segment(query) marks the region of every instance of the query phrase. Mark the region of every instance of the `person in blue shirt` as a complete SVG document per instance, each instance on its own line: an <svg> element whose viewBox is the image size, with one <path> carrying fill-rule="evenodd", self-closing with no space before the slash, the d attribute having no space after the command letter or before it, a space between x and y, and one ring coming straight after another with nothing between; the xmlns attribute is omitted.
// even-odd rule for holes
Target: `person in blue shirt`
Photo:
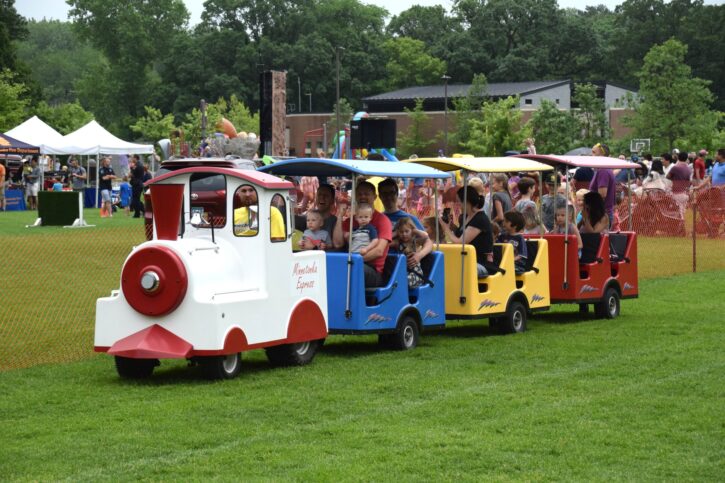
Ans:
<svg viewBox="0 0 725 483"><path fill-rule="evenodd" d="M715 161L717 162L712 166L711 173L709 178L711 186L718 187L725 186L725 148L720 148L717 152Z"/></svg>
<svg viewBox="0 0 725 483"><path fill-rule="evenodd" d="M499 243L509 243L513 246L514 252L514 259L515 273L520 274L526 271L527 258L528 256L526 243L522 233L525 224L525 220L522 214L516 211L511 210L504 213L503 230L496 241Z"/></svg>
<svg viewBox="0 0 725 483"><path fill-rule="evenodd" d="M420 221L417 217L398 208L398 186L395 180L391 178L387 178L378 184L378 195L384 207L384 213L389 219L394 227L398 220L404 217L410 217L415 226L419 230L424 230L424 228Z"/></svg>
<svg viewBox="0 0 725 483"><path fill-rule="evenodd" d="M120 206L125 210L126 216L130 216L130 202L132 194L132 188L128 182L128 178L124 177L122 182L119 187Z"/></svg>

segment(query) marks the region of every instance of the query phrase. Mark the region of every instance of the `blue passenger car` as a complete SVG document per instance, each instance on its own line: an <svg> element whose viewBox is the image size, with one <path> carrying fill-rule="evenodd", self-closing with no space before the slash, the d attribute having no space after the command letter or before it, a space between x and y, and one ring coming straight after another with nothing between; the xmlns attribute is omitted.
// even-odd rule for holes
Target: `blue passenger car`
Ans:
<svg viewBox="0 0 725 483"><path fill-rule="evenodd" d="M387 347L405 350L414 348L417 344L420 332L435 327L441 327L445 325L444 262L442 254L435 250L421 261L426 279L422 287L408 288L406 261L405 255L394 253L391 249L386 260L382 287L364 288L363 260L360 255L347 252L330 252L326 253L328 298L328 329L330 334L379 334L380 342ZM336 177L343 176L352 177L354 192L357 176L374 176L400 178L448 178L450 174L425 166L408 163L302 158L277 162L259 169L276 175Z"/></svg>

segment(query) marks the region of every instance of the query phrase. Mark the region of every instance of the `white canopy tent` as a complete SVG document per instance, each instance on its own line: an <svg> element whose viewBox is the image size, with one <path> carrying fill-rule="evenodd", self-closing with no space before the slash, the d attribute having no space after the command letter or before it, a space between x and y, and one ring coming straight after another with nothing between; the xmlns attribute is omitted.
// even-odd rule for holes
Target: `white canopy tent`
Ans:
<svg viewBox="0 0 725 483"><path fill-rule="evenodd" d="M58 132L36 116L33 116L11 130L6 132L7 135L26 143L39 147L41 154L66 154L65 152L59 151L55 147L63 144L63 136Z"/></svg>
<svg viewBox="0 0 725 483"><path fill-rule="evenodd" d="M92 120L84 126L62 138L62 145L54 146L64 154L88 155L96 155L97 162L100 163L100 154L116 155L133 154L150 154L154 153L153 145L138 144L125 141L113 135L94 120ZM96 193L98 193L99 181L98 175L96 173ZM95 195L95 204L97 208L98 194ZM87 165L90 169L90 160ZM101 164L97 164L97 170Z"/></svg>
<svg viewBox="0 0 725 483"><path fill-rule="evenodd" d="M62 144L59 148L66 154L89 155L112 154L110 155L131 154L150 154L154 152L153 145L138 144L125 141L115 136L109 132L94 120L92 120L81 128L63 137Z"/></svg>

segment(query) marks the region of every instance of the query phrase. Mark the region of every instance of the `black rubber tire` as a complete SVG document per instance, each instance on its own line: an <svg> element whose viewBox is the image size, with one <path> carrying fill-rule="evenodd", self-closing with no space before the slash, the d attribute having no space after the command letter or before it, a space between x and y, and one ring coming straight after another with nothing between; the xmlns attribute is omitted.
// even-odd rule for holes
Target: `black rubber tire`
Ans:
<svg viewBox="0 0 725 483"><path fill-rule="evenodd" d="M119 356L115 356L115 363L116 369L120 377L127 379L144 379L151 376L155 367L159 365L158 359L136 359Z"/></svg>
<svg viewBox="0 0 725 483"><path fill-rule="evenodd" d="M241 353L237 353L221 356L217 356L203 357L198 360L204 377L210 380L215 380L232 379L238 376L241 371Z"/></svg>
<svg viewBox="0 0 725 483"><path fill-rule="evenodd" d="M489 317L488 321L489 325L489 328L492 333L502 333L503 330L502 317L498 316L493 316L495 317Z"/></svg>
<svg viewBox="0 0 725 483"><path fill-rule="evenodd" d="M319 340L315 340L281 345L265 348L266 355L269 361L275 366L281 367L284 366L301 366L310 363L314 358L317 351L321 344Z"/></svg>
<svg viewBox="0 0 725 483"><path fill-rule="evenodd" d="M417 323L414 317L406 314L400 322L397 331L393 334L389 334L389 347L395 350L405 351L406 350L411 350L418 346L419 338L419 331Z"/></svg>
<svg viewBox="0 0 725 483"><path fill-rule="evenodd" d="M609 319L613 319L619 316L620 310L620 297L618 291L612 287L606 289L603 299L597 303L595 308L597 317Z"/></svg>
<svg viewBox="0 0 725 483"><path fill-rule="evenodd" d="M526 332L527 313L525 305L518 301L511 301L507 308L506 313L503 317L500 318L500 325L502 332L508 334Z"/></svg>

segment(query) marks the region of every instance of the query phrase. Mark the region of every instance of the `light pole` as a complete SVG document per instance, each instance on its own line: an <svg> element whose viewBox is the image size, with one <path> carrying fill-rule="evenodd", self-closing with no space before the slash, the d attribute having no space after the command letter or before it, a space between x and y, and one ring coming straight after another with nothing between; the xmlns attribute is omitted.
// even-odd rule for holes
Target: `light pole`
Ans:
<svg viewBox="0 0 725 483"><path fill-rule="evenodd" d="M337 147L339 150L341 145L340 140L340 51L345 49L343 47L337 46L335 51L336 55L336 125ZM342 159L342 153L340 152L338 154Z"/></svg>
<svg viewBox="0 0 725 483"><path fill-rule="evenodd" d="M448 114L448 103L447 105L448 91L447 89L448 85L448 81L452 78L445 74L441 78L444 82L444 147L443 152L445 156L447 156L448 140L448 124L447 120Z"/></svg>
<svg viewBox="0 0 725 483"><path fill-rule="evenodd" d="M308 93L310 92L304 94L307 96L308 96L309 104L309 111L311 114L312 110L312 93Z"/></svg>
<svg viewBox="0 0 725 483"><path fill-rule="evenodd" d="M302 112L301 101L302 94L301 91L301 82L299 74L298 77L298 108L300 113Z"/></svg>

